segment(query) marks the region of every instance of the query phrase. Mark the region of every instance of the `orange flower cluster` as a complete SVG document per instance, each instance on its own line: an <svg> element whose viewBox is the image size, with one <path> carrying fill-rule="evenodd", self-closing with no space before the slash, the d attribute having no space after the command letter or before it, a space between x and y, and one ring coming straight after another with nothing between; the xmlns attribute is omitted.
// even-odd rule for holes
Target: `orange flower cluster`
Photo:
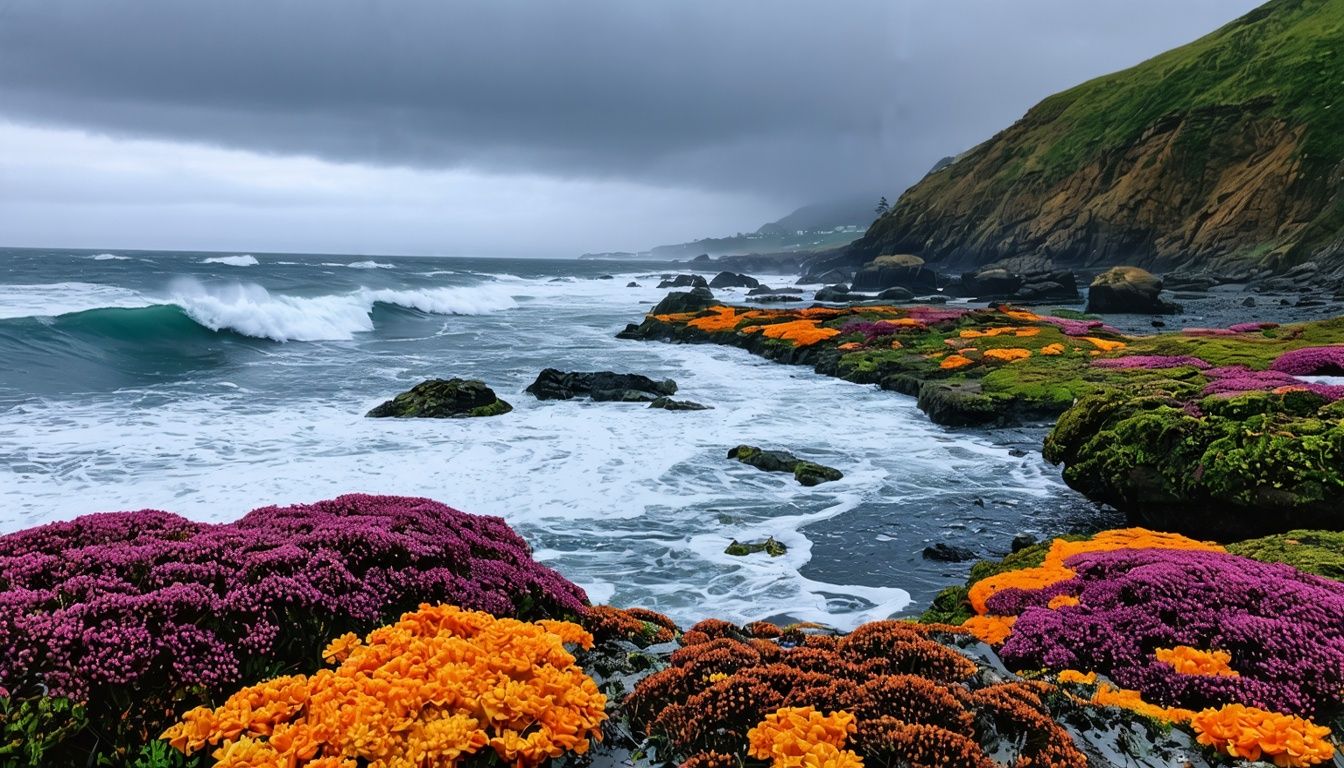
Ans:
<svg viewBox="0 0 1344 768"><path fill-rule="evenodd" d="M975 361L968 357L958 354L954 354L948 356L941 361L940 368L946 370L953 370L974 364Z"/></svg>
<svg viewBox="0 0 1344 768"><path fill-rule="evenodd" d="M849 735L856 730L855 717L846 711L837 711L825 716L811 706L782 708L766 716L760 724L748 731L748 755L761 760L770 760L773 768L861 768L864 762L855 752L843 749Z"/></svg>
<svg viewBox="0 0 1344 768"><path fill-rule="evenodd" d="M981 641L993 645L1002 644L1008 637L1016 620L1015 616L976 615L966 620L963 626Z"/></svg>
<svg viewBox="0 0 1344 768"><path fill-rule="evenodd" d="M863 761L871 765L920 765L995 766L986 750L1015 754L1016 765L1082 768L1087 763L1066 733L1049 715L1036 689L1027 684L1001 684L975 689L977 666L964 655L934 639L955 628L894 621L870 622L844 637L807 633L800 627L789 627L774 641L717 620L696 624L682 636L683 647L671 656L671 666L642 680L625 704L633 724L644 732L665 738L674 753L695 768L721 768L723 755L774 760L776 765L855 768ZM854 733L848 754L839 736Z"/></svg>
<svg viewBox="0 0 1344 768"><path fill-rule="evenodd" d="M983 331L974 329L964 329L959 332L959 337L963 339L988 338L1011 334L1016 337L1031 337L1040 334L1040 329L1036 327L1002 326L987 328Z"/></svg>
<svg viewBox="0 0 1344 768"><path fill-rule="evenodd" d="M1061 671L1055 676L1059 683L1067 683L1091 685L1097 683L1097 672L1092 672L1084 673L1078 670L1070 669L1066 669Z"/></svg>
<svg viewBox="0 0 1344 768"><path fill-rule="evenodd" d="M799 320L763 325L755 325L742 328L741 332L748 333L761 332L765 337L791 341L797 346L808 346L841 334L838 329L820 326L820 321L815 319L803 319Z"/></svg>
<svg viewBox="0 0 1344 768"><path fill-rule="evenodd" d="M449 606L423 606L392 625L373 630L362 643L351 634L332 642L325 656L340 665L312 675L282 677L237 691L219 709L198 708L190 711L161 737L188 755L212 744L217 768L238 766L328 768L412 768L425 765L456 765L463 757L491 747L502 761L518 768L536 765L569 752L586 753L591 738L600 738L606 700L565 647L567 643L591 648L592 637L577 624L546 620L529 623Z"/></svg>
<svg viewBox="0 0 1344 768"><path fill-rule="evenodd" d="M1155 651L1156 660L1172 665L1179 674L1194 675L1228 676L1235 677L1241 674L1230 667L1231 655L1225 651L1204 651L1188 646L1177 646L1173 648L1160 648Z"/></svg>
<svg viewBox="0 0 1344 768"><path fill-rule="evenodd" d="M1040 354L1047 356L1057 356L1061 355L1065 352L1066 348L1064 344L1056 342L1045 346L1040 350Z"/></svg>
<svg viewBox="0 0 1344 768"><path fill-rule="evenodd" d="M1049 600L1047 607L1052 610L1057 610L1064 607L1070 607L1080 605L1079 599L1071 595L1057 595Z"/></svg>
<svg viewBox="0 0 1344 768"><path fill-rule="evenodd" d="M1155 720L1171 723L1187 722L1196 714L1191 710L1173 707L1166 707L1145 701L1138 691L1116 687L1106 683L1101 683L1094 693L1090 703L1098 706L1123 708Z"/></svg>
<svg viewBox="0 0 1344 768"><path fill-rule="evenodd" d="M1036 322L1041 320L1040 316L1029 311L1021 310L1014 310L1003 307L999 307L1000 313L1008 317L1025 322Z"/></svg>
<svg viewBox="0 0 1344 768"><path fill-rule="evenodd" d="M983 357L988 360L993 360L1003 362L1011 362L1029 358L1033 355L1030 350L1023 348L994 348L983 351Z"/></svg>
<svg viewBox="0 0 1344 768"><path fill-rule="evenodd" d="M1102 352L1109 352L1124 348L1127 346L1125 342L1102 339L1097 337L1085 336L1080 339L1090 343Z"/></svg>
<svg viewBox="0 0 1344 768"><path fill-rule="evenodd" d="M1191 724L1199 742L1235 758L1250 760L1268 759L1281 768L1303 768L1332 760L1336 750L1329 740L1330 729L1302 718L1231 703L1218 709L1206 709L1192 716Z"/></svg>
<svg viewBox="0 0 1344 768"><path fill-rule="evenodd" d="M708 309L711 314L688 321L686 325L708 332L713 332L733 330L744 316L739 316L733 307L725 306L716 306Z"/></svg>
<svg viewBox="0 0 1344 768"><path fill-rule="evenodd" d="M651 610L637 607L624 609L603 605L589 607L581 620L582 626L591 633L598 643L613 639L627 640L641 646L671 642L676 636L677 626L669 617Z"/></svg>

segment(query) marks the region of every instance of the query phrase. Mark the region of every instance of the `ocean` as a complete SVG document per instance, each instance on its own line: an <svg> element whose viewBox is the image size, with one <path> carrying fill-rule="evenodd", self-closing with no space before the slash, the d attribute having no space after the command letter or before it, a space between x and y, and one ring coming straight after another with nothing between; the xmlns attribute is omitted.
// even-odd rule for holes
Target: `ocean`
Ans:
<svg viewBox="0 0 1344 768"><path fill-rule="evenodd" d="M593 602L648 606L686 623L710 615L738 622L761 619L822 621L845 630L867 620L918 612L940 588L965 579L967 565L926 561L920 551L935 541L968 547L981 556L1003 555L1015 533L1046 535L1114 523L1068 489L1038 454L1043 427L989 432L945 429L927 421L909 398L765 361L736 349L617 340L615 334L668 292L655 286L675 265L562 260L0 249L0 533L99 511L157 508L205 521L233 520L256 506L313 501L351 492L428 496L468 512L503 516L533 545L536 557L586 588ZM634 404L536 400L522 391L545 368L634 372L678 381L680 397L713 406L705 412L666 412ZM367 409L426 378L481 378L516 409L505 416L462 420L365 419ZM742 443L785 449L843 470L845 479L812 488L726 459L727 449ZM728 542L770 536L790 547L782 557L725 555ZM755 275L770 285L792 284L794 276ZM743 290L717 291L724 300L743 300Z"/></svg>

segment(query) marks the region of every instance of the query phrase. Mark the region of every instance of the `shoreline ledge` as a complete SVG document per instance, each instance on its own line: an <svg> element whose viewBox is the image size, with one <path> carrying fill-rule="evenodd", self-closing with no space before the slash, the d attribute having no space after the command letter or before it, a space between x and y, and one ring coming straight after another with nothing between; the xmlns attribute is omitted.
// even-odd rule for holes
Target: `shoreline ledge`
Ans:
<svg viewBox="0 0 1344 768"><path fill-rule="evenodd" d="M1147 336L1125 335L1095 317L1068 310L1024 310L1005 305L986 308L874 304L779 309L725 305L694 294L673 293L643 319L616 334L623 339L733 346L780 363L811 366L817 373L912 396L933 422L950 427L992 427L1054 421L1042 449L1046 460L1063 465L1066 484L1098 503L1110 504L1143 526L1225 541L1301 528L1344 529L1344 380L1317 380L1344 373L1344 317L1286 325L1250 322L1223 328L1193 328Z"/></svg>

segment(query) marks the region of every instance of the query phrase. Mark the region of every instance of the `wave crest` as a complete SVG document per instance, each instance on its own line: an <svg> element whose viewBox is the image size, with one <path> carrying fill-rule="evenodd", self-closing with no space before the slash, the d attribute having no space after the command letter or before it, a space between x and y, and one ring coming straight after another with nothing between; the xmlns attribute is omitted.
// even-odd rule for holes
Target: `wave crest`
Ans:
<svg viewBox="0 0 1344 768"><path fill-rule="evenodd" d="M259 262L255 257L249 254L241 254L241 255L206 258L200 263L207 264L219 264L239 267L256 266Z"/></svg>

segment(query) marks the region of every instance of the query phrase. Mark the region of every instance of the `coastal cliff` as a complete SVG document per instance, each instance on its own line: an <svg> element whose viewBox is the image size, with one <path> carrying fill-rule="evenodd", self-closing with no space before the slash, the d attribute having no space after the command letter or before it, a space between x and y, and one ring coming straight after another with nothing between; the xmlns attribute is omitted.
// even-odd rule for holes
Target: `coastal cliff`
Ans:
<svg viewBox="0 0 1344 768"><path fill-rule="evenodd" d="M936 265L971 267L1029 253L1053 258L1057 264L1083 268L1124 263L1165 270L1236 272L1262 268L1282 270L1307 261L1344 269L1344 78L1344 0L1274 0L1207 36L1121 72L1101 77L1045 99L1013 125L930 174L906 192L839 260L855 266L883 254L913 253Z"/></svg>

